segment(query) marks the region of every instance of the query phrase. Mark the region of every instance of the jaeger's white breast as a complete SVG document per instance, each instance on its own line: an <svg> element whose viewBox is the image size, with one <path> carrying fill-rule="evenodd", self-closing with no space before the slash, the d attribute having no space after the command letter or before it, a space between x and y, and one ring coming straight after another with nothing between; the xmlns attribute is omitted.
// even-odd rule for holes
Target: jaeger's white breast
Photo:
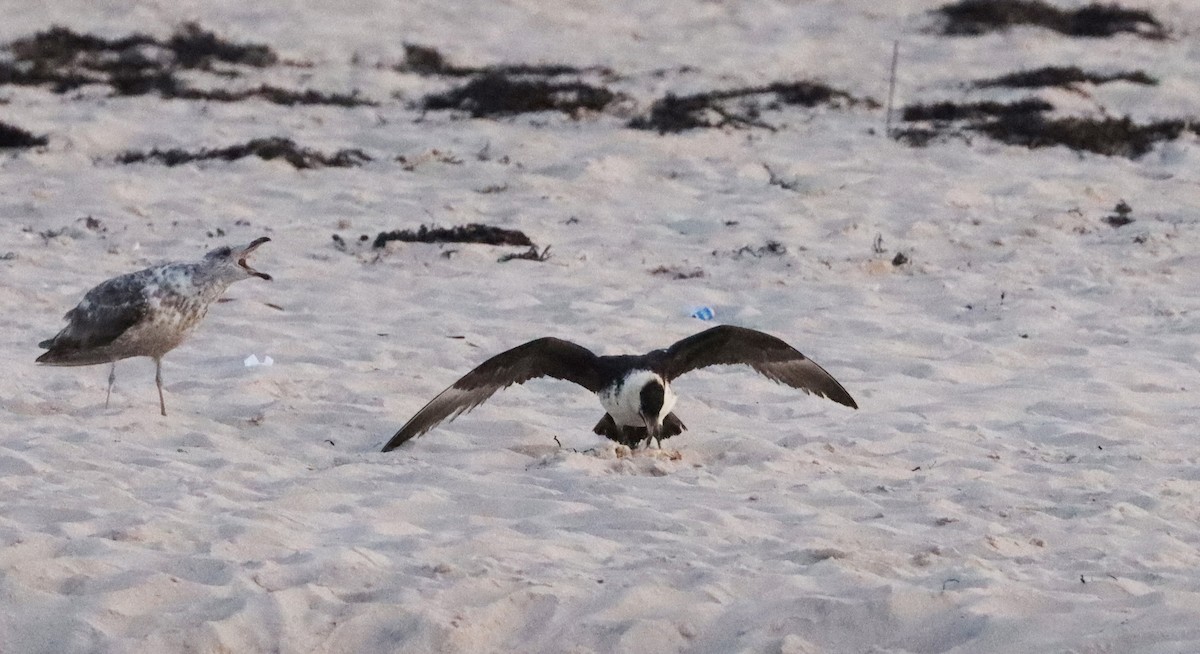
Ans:
<svg viewBox="0 0 1200 654"><path fill-rule="evenodd" d="M640 392L649 381L657 381L665 386L663 409L658 417L660 421L672 410L676 399L670 387L656 374L650 371L636 371L625 379L620 387L603 389L598 396L601 404L618 425L643 427L645 423L639 414L641 402Z"/></svg>

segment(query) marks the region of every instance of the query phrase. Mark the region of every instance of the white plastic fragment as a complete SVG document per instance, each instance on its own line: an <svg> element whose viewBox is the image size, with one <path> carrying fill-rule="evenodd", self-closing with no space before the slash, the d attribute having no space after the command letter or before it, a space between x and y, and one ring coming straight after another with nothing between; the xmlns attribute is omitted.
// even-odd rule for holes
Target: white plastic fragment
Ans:
<svg viewBox="0 0 1200 654"><path fill-rule="evenodd" d="M274 361L269 355L265 355L261 361L253 353L244 360L245 367L269 366L273 365Z"/></svg>

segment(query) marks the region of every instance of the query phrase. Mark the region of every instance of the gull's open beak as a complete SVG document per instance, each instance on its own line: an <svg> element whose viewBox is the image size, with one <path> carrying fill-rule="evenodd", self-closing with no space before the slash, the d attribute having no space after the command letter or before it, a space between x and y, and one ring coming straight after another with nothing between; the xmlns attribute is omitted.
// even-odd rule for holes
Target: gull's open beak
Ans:
<svg viewBox="0 0 1200 654"><path fill-rule="evenodd" d="M247 257L263 244L272 240L267 237L260 237L242 249L237 258L238 265L244 269L250 274L261 278L268 281L273 280L271 276L256 270L247 264Z"/></svg>

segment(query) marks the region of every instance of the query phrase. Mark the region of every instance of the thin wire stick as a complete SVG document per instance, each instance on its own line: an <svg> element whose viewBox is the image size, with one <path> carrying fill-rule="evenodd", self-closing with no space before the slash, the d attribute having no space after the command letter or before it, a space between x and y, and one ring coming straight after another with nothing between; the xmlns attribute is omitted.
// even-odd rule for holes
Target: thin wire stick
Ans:
<svg viewBox="0 0 1200 654"><path fill-rule="evenodd" d="M890 137L892 134L892 124L893 104L896 81L896 76L898 61L898 51L899 41L895 40L893 46L893 53L889 83L888 99L886 115L885 134Z"/></svg>

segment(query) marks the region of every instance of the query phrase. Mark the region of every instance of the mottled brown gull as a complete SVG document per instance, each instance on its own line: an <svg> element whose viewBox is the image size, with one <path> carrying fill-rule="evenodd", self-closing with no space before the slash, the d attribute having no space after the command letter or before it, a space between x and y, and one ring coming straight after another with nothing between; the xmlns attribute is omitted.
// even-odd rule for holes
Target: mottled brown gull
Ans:
<svg viewBox="0 0 1200 654"><path fill-rule="evenodd" d="M69 323L55 337L41 342L38 346L49 350L36 359L38 363L59 366L77 366L110 363L106 408L115 378L115 361L145 355L154 359L161 414L167 416L162 389L161 360L164 355L182 343L205 316L210 305L234 282L254 277L270 280L271 276L253 269L247 262L247 257L270 238L261 237L242 247L223 246L210 251L200 261L169 263L108 279L87 292L81 302L63 316Z"/></svg>

